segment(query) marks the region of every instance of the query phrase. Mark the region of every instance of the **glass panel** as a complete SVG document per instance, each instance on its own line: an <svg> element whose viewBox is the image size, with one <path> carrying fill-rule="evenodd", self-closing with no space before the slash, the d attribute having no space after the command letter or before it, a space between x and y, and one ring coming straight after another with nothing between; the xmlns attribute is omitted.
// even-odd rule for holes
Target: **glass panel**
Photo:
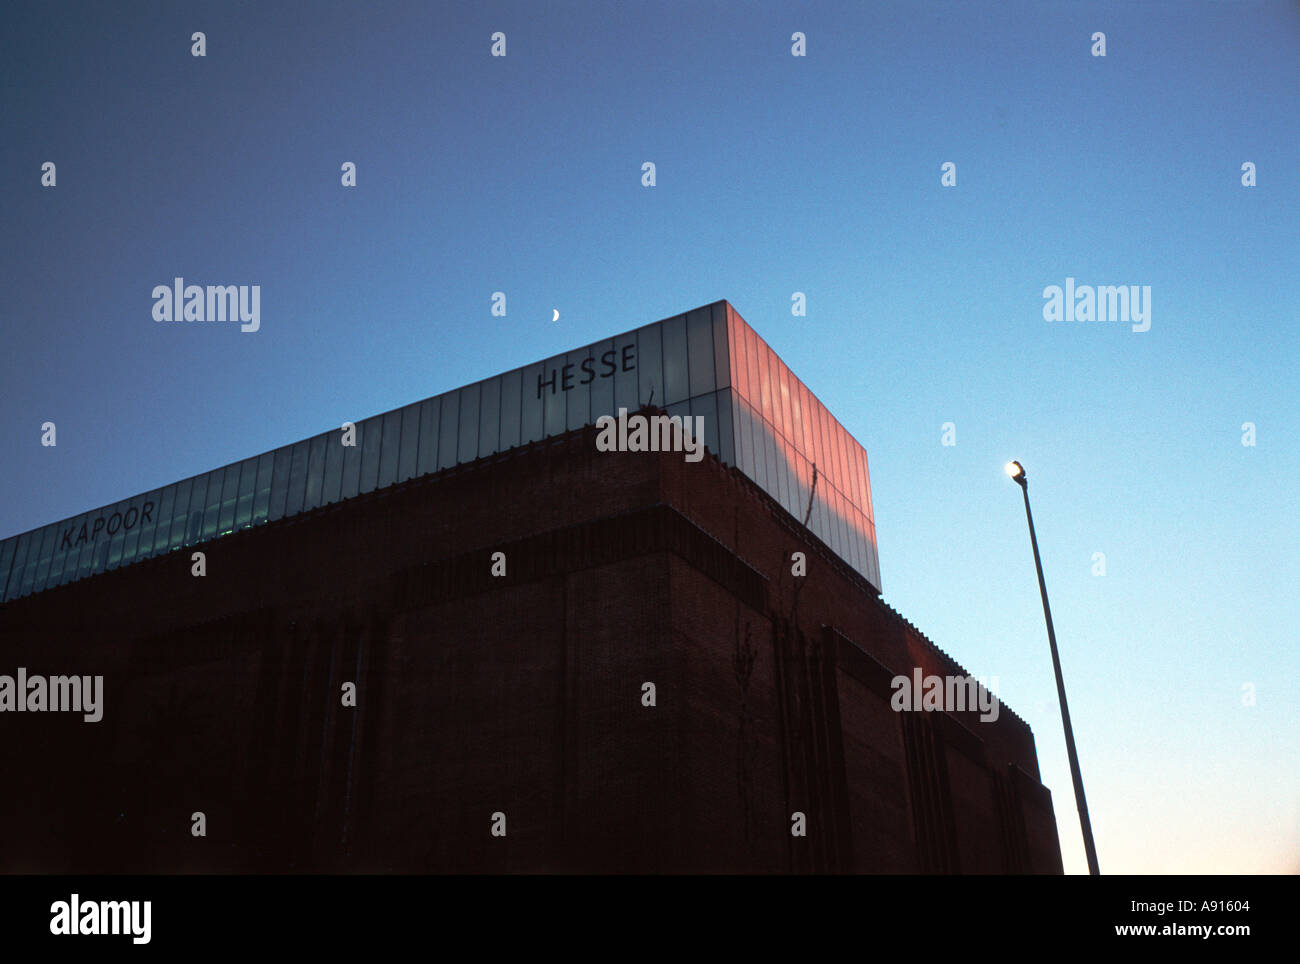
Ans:
<svg viewBox="0 0 1300 964"><path fill-rule="evenodd" d="M662 405L664 400L663 379L663 336L658 325L649 325L636 330L637 390L637 403L634 408L647 404ZM591 387L591 415L598 416L605 414L616 414L611 386L606 385L607 379L597 378ZM601 342L596 350L599 356L614 346L614 342ZM604 367L597 366L598 372Z"/></svg>
<svg viewBox="0 0 1300 964"><path fill-rule="evenodd" d="M508 372L500 378L500 425L498 450L505 451L520 444L521 389L522 381L522 371Z"/></svg>
<svg viewBox="0 0 1300 964"><path fill-rule="evenodd" d="M216 534L221 506L225 469L221 468L209 473L207 495L203 508L204 514L200 538L205 539L210 538Z"/></svg>
<svg viewBox="0 0 1300 964"><path fill-rule="evenodd" d="M156 539L162 521L170 518L164 513L170 509L170 503L164 509L164 501L171 494L174 498L173 485L156 491L149 496L141 509L141 531L139 548L137 558L151 557L160 551Z"/></svg>
<svg viewBox="0 0 1300 964"><path fill-rule="evenodd" d="M478 447L479 407L480 385L474 384L460 389L459 433L457 451L457 461L462 464L471 461L477 457Z"/></svg>
<svg viewBox="0 0 1300 964"><path fill-rule="evenodd" d="M33 548L29 552L29 558L24 575L24 593L39 591L41 585L41 576L48 573L54 539L54 526L50 525L42 528L33 542Z"/></svg>
<svg viewBox="0 0 1300 964"><path fill-rule="evenodd" d="M830 479L830 467L828 457L828 448L826 436L825 419L826 412L822 406L818 405L814 412L815 451L814 456L820 472L824 476Z"/></svg>
<svg viewBox="0 0 1300 964"><path fill-rule="evenodd" d="M52 558L57 535L57 526L49 525L42 530L41 548L37 557L37 562L32 574L32 586L35 591L39 591L44 585L44 581L47 576ZM117 516L119 551L120 554L121 528L121 517L120 512Z"/></svg>
<svg viewBox="0 0 1300 964"><path fill-rule="evenodd" d="M663 363L665 388L662 406L672 404L688 397L689 385L687 357L686 320L684 316L678 316L662 322Z"/></svg>
<svg viewBox="0 0 1300 964"><path fill-rule="evenodd" d="M541 386L545 420L543 429L547 438L561 434L565 431L566 417L566 401L563 389L564 379L563 369L567 362L563 355L549 360L544 365ZM568 379L571 386L575 379L570 369Z"/></svg>
<svg viewBox="0 0 1300 964"><path fill-rule="evenodd" d="M168 521L168 529L166 533L167 545L168 550L179 548L184 542L189 515L189 505L194 479L186 479L176 484L173 503ZM83 557L83 566L88 563Z"/></svg>
<svg viewBox="0 0 1300 964"><path fill-rule="evenodd" d="M541 439L543 435L543 408L542 393L546 388L540 385L544 365L536 364L525 367L522 374L522 398L521 445Z"/></svg>
<svg viewBox="0 0 1300 964"><path fill-rule="evenodd" d="M809 393L805 385L799 381L797 395L796 429L797 437L795 441L801 452L807 457L810 450L810 432L807 419L807 414L810 410Z"/></svg>
<svg viewBox="0 0 1300 964"><path fill-rule="evenodd" d="M139 550L140 536L140 513L145 501L143 497L135 497L128 502L122 516L123 548L121 564L126 565L135 560ZM56 576L61 571L62 565L60 543L56 547L56 558L52 560L50 576ZM60 534L66 528L60 526Z"/></svg>
<svg viewBox="0 0 1300 964"><path fill-rule="evenodd" d="M821 499L825 509L822 526L817 534L828 547L834 548L834 531L836 514L834 509L835 499L833 487L823 482L821 488Z"/></svg>
<svg viewBox="0 0 1300 964"><path fill-rule="evenodd" d="M129 508L123 524L129 518L133 518L133 525L127 532L125 547L125 557L132 562L143 560L152 554L152 532L157 513L157 505L161 495L161 490L155 490L143 496L136 498L130 506L136 510L133 517ZM65 581L68 566L75 554L68 550L65 554L67 558L63 565L60 582ZM75 529L69 534L75 538Z"/></svg>
<svg viewBox="0 0 1300 964"><path fill-rule="evenodd" d="M615 408L626 408L633 413L638 407L638 394L637 351L636 332L631 332L614 339L613 358L616 368L613 378L615 391L614 400ZM605 368L602 358L601 370Z"/></svg>
<svg viewBox="0 0 1300 964"><path fill-rule="evenodd" d="M779 472L777 452L773 429L768 421L764 420L761 423L766 464L765 485L767 493L779 502L781 501L782 484Z"/></svg>
<svg viewBox="0 0 1300 964"><path fill-rule="evenodd" d="M0 601L4 600L7 589L8 579L12 563L13 553L17 544L17 539L12 537L0 543Z"/></svg>
<svg viewBox="0 0 1300 964"><path fill-rule="evenodd" d="M252 518L253 500L256 488L258 461L257 456L244 461L240 467L238 496L234 524L236 528L248 527L251 523Z"/></svg>
<svg viewBox="0 0 1300 964"><path fill-rule="evenodd" d="M860 465L861 495L862 501L859 507L863 512L869 521L871 515L870 504L870 485L868 463L865 449L859 451L858 457Z"/></svg>
<svg viewBox="0 0 1300 964"><path fill-rule="evenodd" d="M813 524L814 532L825 542L829 543L828 533L830 524L830 485L823 471L819 476L814 507Z"/></svg>
<svg viewBox="0 0 1300 964"><path fill-rule="evenodd" d="M57 525L51 525L51 529L49 554L47 557L42 546L42 553L32 570L33 576L31 588L31 593L37 593L58 584L60 572L55 566L61 562L59 552L57 551L62 531ZM117 541L120 544L125 535L119 534Z"/></svg>
<svg viewBox="0 0 1300 964"><path fill-rule="evenodd" d="M690 407L692 417L699 417L703 419L702 433L704 444L709 452L715 455L719 454L719 446L717 416L717 402L714 393L708 394L691 400ZM692 424L692 430L696 425Z"/></svg>
<svg viewBox="0 0 1300 964"><path fill-rule="evenodd" d="M735 436L736 432L732 407L732 396L730 391L724 389L716 393L718 452L719 458L727 465L736 465L735 442Z"/></svg>
<svg viewBox="0 0 1300 964"><path fill-rule="evenodd" d="M30 551L30 546L34 533L23 533L18 537L19 541L16 549L14 561L11 565L11 571L6 594L6 599L17 598L22 594L22 581L25 570L26 558Z"/></svg>
<svg viewBox="0 0 1300 964"><path fill-rule="evenodd" d="M788 391L788 415L787 430L789 443L797 450L802 451L801 433L802 425L802 403L800 395L801 384L787 368L786 375L786 383Z"/></svg>
<svg viewBox="0 0 1300 964"><path fill-rule="evenodd" d="M211 482L209 473L195 478L191 491L188 509L188 517L185 524L185 538L186 544L193 544L201 539L203 514L206 507L207 490Z"/></svg>
<svg viewBox="0 0 1300 964"><path fill-rule="evenodd" d="M493 378L481 383L478 437L478 458L493 454L499 450L501 391L501 382L499 378Z"/></svg>
<svg viewBox="0 0 1300 964"><path fill-rule="evenodd" d="M755 333L746 326L743 330L745 342L745 361L747 369L747 379L748 399L753 406L756 414L761 413L761 406L762 396L759 383L759 342Z"/></svg>
<svg viewBox="0 0 1300 964"><path fill-rule="evenodd" d="M781 405L780 415L782 422L782 433L787 441L793 441L795 437L791 400L791 396L794 390L792 386L792 377L788 368L777 359L776 371L778 376L778 388Z"/></svg>
<svg viewBox="0 0 1300 964"><path fill-rule="evenodd" d="M763 463L761 441L757 431L755 411L747 401L737 400L741 417L742 469L751 480L761 484L760 467Z"/></svg>
<svg viewBox="0 0 1300 964"><path fill-rule="evenodd" d="M303 506L304 510L312 509L321 505L327 447L332 443L338 445L331 432L313 437L310 441L307 463L307 478Z"/></svg>
<svg viewBox="0 0 1300 964"><path fill-rule="evenodd" d="M275 457L274 452L261 454L258 458L256 493L254 499L253 523L257 525L266 522L269 516L272 484L272 479Z"/></svg>
<svg viewBox="0 0 1300 964"><path fill-rule="evenodd" d="M55 583L50 583L51 572L57 557L56 549L61 533L57 525L51 525L49 538L48 555L46 546L42 546L40 554L35 562L29 565L28 573L31 577L30 593L37 593L44 590L49 586L57 584L58 573L54 574ZM118 540L119 544L123 536L119 535Z"/></svg>
<svg viewBox="0 0 1300 964"><path fill-rule="evenodd" d="M422 475L436 471L438 467L438 446L440 398L435 397L421 402L420 429L418 452L418 472Z"/></svg>
<svg viewBox="0 0 1300 964"><path fill-rule="evenodd" d="M849 508L842 492L838 493L840 510L839 518L838 537L838 543L837 550L842 557L847 555L847 541Z"/></svg>
<svg viewBox="0 0 1300 964"><path fill-rule="evenodd" d="M175 503L175 483L160 490L151 513L152 519L148 532L149 555L154 556L166 551L166 539L172 528L172 508ZM139 541L143 543L146 535L142 534Z"/></svg>
<svg viewBox="0 0 1300 964"><path fill-rule="evenodd" d="M837 485L842 495L847 497L849 476L847 447L848 445L847 434L838 423L833 423L836 438L838 445L838 472Z"/></svg>
<svg viewBox="0 0 1300 964"><path fill-rule="evenodd" d="M849 471L853 478L853 489L850 493L854 506L860 513L868 502L863 494L862 481L862 448L850 438L849 447Z"/></svg>
<svg viewBox="0 0 1300 964"><path fill-rule="evenodd" d="M276 521L284 517L286 501L289 483L290 467L292 454L291 447L282 447L274 451L268 521Z"/></svg>
<svg viewBox="0 0 1300 964"><path fill-rule="evenodd" d="M732 311L728 310L729 326L729 349L732 355L731 364L731 386L738 396L747 399L749 395L748 363L745 336L745 328Z"/></svg>
<svg viewBox="0 0 1300 964"><path fill-rule="evenodd" d="M710 306L690 311L686 317L686 323L688 350L689 395L695 397L713 391L716 386L715 374L712 311Z"/></svg>
<svg viewBox="0 0 1300 964"><path fill-rule="evenodd" d="M845 451L843 433L831 416L828 421L830 436L833 443L831 458L835 468L835 475L834 480L837 488L843 496L845 488L846 467L845 462Z"/></svg>
<svg viewBox="0 0 1300 964"><path fill-rule="evenodd" d="M768 448L766 440L767 434L760 415L755 408L751 413L751 427L753 447L754 473L752 477L765 492L768 488Z"/></svg>
<svg viewBox="0 0 1300 964"><path fill-rule="evenodd" d="M31 538L30 534L22 534L15 538L14 555L4 576L5 580L5 599L18 598L21 594L21 587L25 564L25 560Z"/></svg>
<svg viewBox="0 0 1300 964"><path fill-rule="evenodd" d="M90 517L89 512L75 518L71 526L72 549L68 552L64 565L62 577L63 582L73 581L82 577L82 570L83 562L87 557L87 547L88 543L84 540L79 542L83 524L89 532L88 522ZM4 573L0 570L0 586L3 585Z"/></svg>
<svg viewBox="0 0 1300 964"><path fill-rule="evenodd" d="M459 407L460 401L459 392L452 391L444 394L441 399L438 446L438 469L447 469L456 463L459 426Z"/></svg>
<svg viewBox="0 0 1300 964"><path fill-rule="evenodd" d="M43 564L47 572L50 556L51 526L46 526L34 532L30 542L23 570L22 590L25 595L37 589L36 576ZM103 535L101 529L101 539L107 543L107 537Z"/></svg>
<svg viewBox="0 0 1300 964"><path fill-rule="evenodd" d="M869 457L864 449L862 456L864 475L865 495L866 501L863 507L868 518L874 526L874 515L873 502L870 481Z"/></svg>
<svg viewBox="0 0 1300 964"><path fill-rule="evenodd" d="M224 483L221 496L221 501L218 525L218 534L224 534L233 531L235 526L234 521L242 472L242 463L226 467Z"/></svg>
<svg viewBox="0 0 1300 964"><path fill-rule="evenodd" d="M303 509L308 470L308 461L311 447L310 440L304 440L292 445L291 450L290 466L284 516L288 517L299 513Z"/></svg>
<svg viewBox="0 0 1300 964"><path fill-rule="evenodd" d="M837 426L837 433L841 441L842 449L841 458L843 475L840 481L841 492L850 506L856 504L856 485L855 480L854 451L856 445L842 426Z"/></svg>
<svg viewBox="0 0 1300 964"><path fill-rule="evenodd" d="M841 555L846 557L848 553L847 549L848 537L850 508L842 492L839 492L840 506L839 546L838 549Z"/></svg>
<svg viewBox="0 0 1300 964"><path fill-rule="evenodd" d="M617 415L616 406L614 402L617 364L617 353L612 339L598 343L591 348L590 353L593 358L592 368L594 375L589 387L590 391L589 413L593 422L602 415ZM662 397L662 390L656 395L657 399Z"/></svg>
<svg viewBox="0 0 1300 964"><path fill-rule="evenodd" d="M797 457L793 453L787 441L782 441L779 446L779 452L782 458L784 472L786 496L791 514L802 519L805 507L804 501L800 499L797 471L795 461Z"/></svg>
<svg viewBox="0 0 1300 964"><path fill-rule="evenodd" d="M377 485L380 489L391 485L396 481L400 451L402 414L399 409L382 415L382 442Z"/></svg>
<svg viewBox="0 0 1300 964"><path fill-rule="evenodd" d="M361 451L361 465L359 493L367 493L373 491L378 483L380 453L383 441L383 416L374 416L359 425L358 430L360 436L358 440Z"/></svg>
<svg viewBox="0 0 1300 964"><path fill-rule="evenodd" d="M40 530L22 534L15 556L9 586L9 598L15 598L24 594L23 584L30 565L34 565L35 559L39 551Z"/></svg>
<svg viewBox="0 0 1300 964"><path fill-rule="evenodd" d="M123 501L114 506L113 510L108 516L106 529L115 529L114 533L110 534L110 550L108 568L117 568L124 563L125 542L127 533L125 527L125 517L130 505L130 501Z"/></svg>
<svg viewBox="0 0 1300 964"><path fill-rule="evenodd" d="M344 435L341 427L337 435L338 442L343 451L343 463L341 479L340 500L354 497L359 493L362 461L362 426L354 423L355 433L350 440L353 444L343 445Z"/></svg>
<svg viewBox="0 0 1300 964"><path fill-rule="evenodd" d="M838 446L829 414L824 408L819 417L822 434L822 453L824 460L822 471L826 474L828 482L834 486L838 486Z"/></svg>
<svg viewBox="0 0 1300 964"><path fill-rule="evenodd" d="M765 420L774 426L779 421L776 412L776 400L774 388L773 355L769 347L760 340L756 340L756 344L759 366L760 411Z"/></svg>
<svg viewBox="0 0 1300 964"><path fill-rule="evenodd" d="M397 481L405 481L414 477L417 473L420 432L420 423L421 405L417 403L403 407L401 411L401 432L400 451L398 464Z"/></svg>
<svg viewBox="0 0 1300 964"><path fill-rule="evenodd" d="M850 498L856 507L861 509L865 502L862 493L862 469L860 455L861 449L851 437L848 442L850 481Z"/></svg>
<svg viewBox="0 0 1300 964"><path fill-rule="evenodd" d="M108 542L104 539L100 539L93 542L90 547L91 551L88 571L91 575L99 573L104 571L106 563L108 547Z"/></svg>
<svg viewBox="0 0 1300 964"><path fill-rule="evenodd" d="M342 439L341 431L325 432L325 464L320 504L327 505L339 501L340 496L345 448L341 443Z"/></svg>
<svg viewBox="0 0 1300 964"><path fill-rule="evenodd" d="M730 369L731 362L727 334L727 306L725 302L718 302L711 305L712 325L712 332L714 347L714 381L718 389L731 386Z"/></svg>
<svg viewBox="0 0 1300 964"><path fill-rule="evenodd" d="M807 487L804 478L801 474L801 457L787 446L785 449L787 462L787 470L792 515L801 522L807 509Z"/></svg>
<svg viewBox="0 0 1300 964"><path fill-rule="evenodd" d="M591 393L592 383L596 378L596 369L598 361L592 349L587 348L571 352L567 355L562 373L562 384L568 384L568 389L562 392L566 402L566 428L571 431L589 423L591 415Z"/></svg>
<svg viewBox="0 0 1300 964"><path fill-rule="evenodd" d="M115 504L105 516L106 520L105 532L109 539L109 552L106 565L106 569L116 569L120 563L124 546L125 534L123 527L124 516L127 506L127 502Z"/></svg>
<svg viewBox="0 0 1300 964"><path fill-rule="evenodd" d="M21 588L21 581L23 568L31 539L31 533L23 533L18 536L13 559L10 565L10 573L6 591L6 599L15 598L19 595Z"/></svg>
<svg viewBox="0 0 1300 964"><path fill-rule="evenodd" d="M65 568L75 555L72 545L72 539L77 532L74 525L75 519L56 524L55 542L50 562L44 582L44 587L58 586L63 580ZM138 542L138 506L136 520L133 528L127 533L128 539L134 539ZM0 575L1 583L4 575Z"/></svg>

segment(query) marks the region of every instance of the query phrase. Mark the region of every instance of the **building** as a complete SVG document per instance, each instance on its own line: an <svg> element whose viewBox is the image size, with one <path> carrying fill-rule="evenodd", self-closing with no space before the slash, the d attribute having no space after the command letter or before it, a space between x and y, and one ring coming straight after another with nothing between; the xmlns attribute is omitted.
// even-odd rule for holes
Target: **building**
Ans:
<svg viewBox="0 0 1300 964"><path fill-rule="evenodd" d="M971 711L895 712L890 681L899 675L967 675L882 601L866 453L725 301L360 422L349 446L343 428L0 542L0 635L8 674L103 676L102 720L89 724L76 712L0 712L0 764L26 791L4 796L0 821L16 844L0 858L6 870L72 871L831 872L1061 872L1051 794L1040 784L1032 732L1004 706L995 721ZM600 451L598 420L619 411L679 416L701 429L708 456L693 462L680 451ZM203 552L206 575L194 576L193 552Z"/></svg>

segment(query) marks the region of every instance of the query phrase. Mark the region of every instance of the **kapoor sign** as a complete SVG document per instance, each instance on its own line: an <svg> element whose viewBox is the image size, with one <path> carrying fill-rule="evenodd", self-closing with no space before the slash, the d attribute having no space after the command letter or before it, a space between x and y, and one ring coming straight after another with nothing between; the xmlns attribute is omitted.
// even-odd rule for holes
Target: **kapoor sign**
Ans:
<svg viewBox="0 0 1300 964"><path fill-rule="evenodd" d="M93 542L102 533L113 535L120 531L128 531L139 523L152 521L152 513L156 503L147 500L141 507L131 506L124 512L114 512L109 516L100 516L89 523L83 522L78 530L71 526L62 533L59 547L60 551L71 549L89 541Z"/></svg>

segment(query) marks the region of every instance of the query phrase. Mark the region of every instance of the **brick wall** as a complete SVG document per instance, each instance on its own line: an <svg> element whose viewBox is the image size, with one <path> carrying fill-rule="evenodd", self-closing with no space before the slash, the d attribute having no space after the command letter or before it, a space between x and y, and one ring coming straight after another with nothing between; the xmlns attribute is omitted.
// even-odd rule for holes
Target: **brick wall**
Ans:
<svg viewBox="0 0 1300 964"><path fill-rule="evenodd" d="M0 606L0 672L104 674L104 720L92 725L71 714L4 713L0 763L12 789L0 800L0 867L9 871L892 872L1061 870L1050 794L1040 786L1032 733L1005 705L996 724L965 714L899 714L888 707L894 673L965 673L749 481L710 458L692 465L677 455L597 453L588 429L205 544L208 576L192 578L188 549ZM808 577L790 576L790 552L807 553ZM506 552L507 576L490 575L490 553ZM357 708L339 703L344 682L357 684ZM790 835L792 812L805 813L807 837ZM207 837L190 835L195 810L207 815ZM489 834L494 811L506 814L506 837ZM642 706L644 683L655 684L656 706Z"/></svg>

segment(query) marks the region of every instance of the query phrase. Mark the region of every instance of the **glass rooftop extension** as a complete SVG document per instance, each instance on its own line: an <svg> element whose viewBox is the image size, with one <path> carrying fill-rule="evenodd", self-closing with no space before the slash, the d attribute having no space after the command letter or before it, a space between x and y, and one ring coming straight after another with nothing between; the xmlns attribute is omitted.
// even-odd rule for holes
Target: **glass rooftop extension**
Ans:
<svg viewBox="0 0 1300 964"><path fill-rule="evenodd" d="M726 301L722 301L357 422L355 446L343 446L340 428L0 541L0 600L10 600L306 511L594 423L600 417L653 404L673 415L703 416L705 445L725 463L737 467L801 522L807 510L815 463L818 483L808 527L877 590L881 587L866 452Z"/></svg>

